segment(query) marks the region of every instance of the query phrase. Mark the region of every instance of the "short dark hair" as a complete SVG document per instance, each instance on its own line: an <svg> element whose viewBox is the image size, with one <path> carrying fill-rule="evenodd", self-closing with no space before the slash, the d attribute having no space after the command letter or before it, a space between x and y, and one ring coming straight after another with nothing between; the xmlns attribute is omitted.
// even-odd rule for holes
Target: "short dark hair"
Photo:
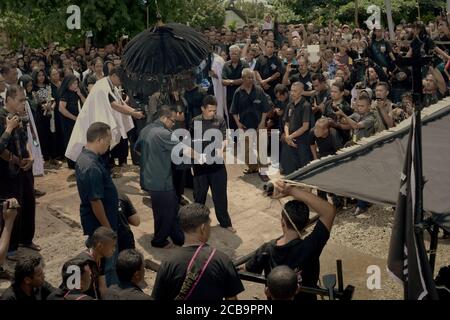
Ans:
<svg viewBox="0 0 450 320"><path fill-rule="evenodd" d="M34 276L35 270L41 263L41 261L42 261L40 257L33 257L29 258L26 258L18 261L15 267L14 278L14 280L15 284L19 285L23 282L26 277L30 277L31 278Z"/></svg>
<svg viewBox="0 0 450 320"><path fill-rule="evenodd" d="M116 66L114 67L113 67L109 73L109 76L115 75L119 77L120 78L122 77L124 69L120 66Z"/></svg>
<svg viewBox="0 0 450 320"><path fill-rule="evenodd" d="M66 288L67 286L68 279L73 275L67 271L70 266L76 266L80 269L81 275L84 274L85 270L84 269L86 265L89 265L89 261L90 260L79 257L75 257L65 262L61 270L62 282L60 287Z"/></svg>
<svg viewBox="0 0 450 320"><path fill-rule="evenodd" d="M174 108L170 106L166 105L161 105L163 106L159 107L158 112L157 111L158 118L165 117L170 117L174 111L175 112L176 112Z"/></svg>
<svg viewBox="0 0 450 320"><path fill-rule="evenodd" d="M131 282L133 275L138 271L139 271L144 263L143 255L138 251L134 249L128 249L121 252L118 257L116 264L116 270L118 277L121 282Z"/></svg>
<svg viewBox="0 0 450 320"><path fill-rule="evenodd" d="M362 96L360 95L358 99L358 101L364 101L368 104L370 105L372 102L369 96L364 95Z"/></svg>
<svg viewBox="0 0 450 320"><path fill-rule="evenodd" d="M332 86L337 87L340 92L344 92L345 88L343 83L341 82L337 82L337 81L333 83Z"/></svg>
<svg viewBox="0 0 450 320"><path fill-rule="evenodd" d="M314 81L318 81L322 83L326 81L326 80L323 74L319 73L316 73L312 75L311 80Z"/></svg>
<svg viewBox="0 0 450 320"><path fill-rule="evenodd" d="M265 41L265 45L266 47L268 43L272 43L275 47L275 41L271 40L267 40Z"/></svg>
<svg viewBox="0 0 450 320"><path fill-rule="evenodd" d="M101 122L95 122L89 126L86 136L88 142L92 143L98 139L103 138L107 135L110 130L110 126L108 124Z"/></svg>
<svg viewBox="0 0 450 320"><path fill-rule="evenodd" d="M217 106L217 102L216 98L212 95L206 95L203 100L202 102L202 106L205 107L209 106L207 105L212 105Z"/></svg>
<svg viewBox="0 0 450 320"><path fill-rule="evenodd" d="M193 231L201 225L205 223L209 220L209 216L210 212L209 208L204 205L197 203L193 203L182 207L179 212L180 222L181 227L184 232L188 233Z"/></svg>
<svg viewBox="0 0 450 320"><path fill-rule="evenodd" d="M8 98L15 99L18 93L21 91L23 92L24 89L18 85L14 84L10 86L9 87L6 91L5 101L9 100L8 99Z"/></svg>
<svg viewBox="0 0 450 320"><path fill-rule="evenodd" d="M379 81L376 86L376 87L383 86L384 86L387 91L391 90L390 89L390 86L387 82Z"/></svg>
<svg viewBox="0 0 450 320"><path fill-rule="evenodd" d="M267 286L272 298L276 300L287 300L292 299L296 292L298 287L298 279L296 274L290 267L283 265L274 268L270 273L267 278Z"/></svg>
<svg viewBox="0 0 450 320"><path fill-rule="evenodd" d="M0 74L5 75L9 73L12 68L12 66L7 64L4 64L4 65L0 67Z"/></svg>
<svg viewBox="0 0 450 320"><path fill-rule="evenodd" d="M288 94L289 92L289 91L286 85L282 84L277 84L274 88L274 94Z"/></svg>
<svg viewBox="0 0 450 320"><path fill-rule="evenodd" d="M95 247L97 244L107 242L105 241L117 240L117 233L112 230L106 227L102 226L98 228L97 228L93 234L90 240L90 243L91 247Z"/></svg>
<svg viewBox="0 0 450 320"><path fill-rule="evenodd" d="M282 216L288 228L293 230L297 229L299 231L303 230L309 222L309 208L304 202L296 200L291 200L284 205L284 209L282 213ZM286 213L284 212L285 210L290 217L286 217ZM291 224L294 223L295 227L296 228Z"/></svg>

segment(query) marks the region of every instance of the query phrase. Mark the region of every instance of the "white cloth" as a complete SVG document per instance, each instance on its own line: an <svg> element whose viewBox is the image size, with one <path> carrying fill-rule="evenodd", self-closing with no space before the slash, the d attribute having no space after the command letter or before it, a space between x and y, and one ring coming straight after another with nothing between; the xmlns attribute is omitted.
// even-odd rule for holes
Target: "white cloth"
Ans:
<svg viewBox="0 0 450 320"><path fill-rule="evenodd" d="M216 98L217 102L217 116L224 119L226 114L228 118L226 102L226 89L224 85L223 87L222 80L222 70L225 63L224 59L220 56L215 54L213 59L211 68L217 76L218 78L212 77L212 81L214 90L214 94Z"/></svg>
<svg viewBox="0 0 450 320"><path fill-rule="evenodd" d="M37 130L36 129L34 118L30 107L27 101L25 106L29 119L29 123L27 127L28 141L31 147L32 156L34 160L33 164L33 168L32 168L34 176L40 176L44 175L44 160L41 149ZM32 128L35 135L33 140L33 135L31 130Z"/></svg>
<svg viewBox="0 0 450 320"><path fill-rule="evenodd" d="M65 156L75 162L86 144L86 137L87 131L90 125L96 122L102 122L110 125L112 136L111 149L119 143L122 138L127 139L127 132L131 130L134 126L131 116L120 113L112 108L109 101L109 95L114 96L117 102L123 102L117 88L112 89L109 81L109 77L105 77L96 82L88 96L78 116L68 144Z"/></svg>

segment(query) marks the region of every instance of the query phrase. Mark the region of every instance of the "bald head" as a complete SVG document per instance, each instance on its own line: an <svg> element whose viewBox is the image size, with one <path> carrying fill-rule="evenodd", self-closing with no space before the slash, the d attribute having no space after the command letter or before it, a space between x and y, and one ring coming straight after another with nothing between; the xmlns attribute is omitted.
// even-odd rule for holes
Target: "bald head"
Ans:
<svg viewBox="0 0 450 320"><path fill-rule="evenodd" d="M293 300L298 288L298 280L297 275L292 269L287 266L282 265L274 268L270 273L267 278L267 284L266 295L274 300Z"/></svg>
<svg viewBox="0 0 450 320"><path fill-rule="evenodd" d="M328 136L329 132L330 124L328 118L323 117L319 119L318 119L315 125L314 129L314 133L316 137L321 137L323 138Z"/></svg>

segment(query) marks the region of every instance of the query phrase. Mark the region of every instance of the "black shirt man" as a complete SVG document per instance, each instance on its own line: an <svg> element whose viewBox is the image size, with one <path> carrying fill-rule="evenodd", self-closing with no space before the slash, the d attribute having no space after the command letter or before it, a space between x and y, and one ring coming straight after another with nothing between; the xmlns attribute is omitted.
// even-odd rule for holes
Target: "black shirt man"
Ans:
<svg viewBox="0 0 450 320"><path fill-rule="evenodd" d="M208 189L211 188L212 197L217 218L221 227L226 228L233 232L234 231L228 211L227 188L227 171L223 159L218 152L223 151L226 146L226 125L225 120L216 116L217 106L217 102L214 96L206 96L203 102L202 111L202 115L195 117L192 122L191 129L191 135L195 140L196 133L194 129L201 127L202 149L197 151L203 153L210 144L214 145L215 150L212 155L207 154L207 156L216 157L216 159L211 158L210 164L194 165L194 200L196 203L205 204L207 196ZM214 141L204 141L203 138L206 131L211 129L215 130L221 136L215 136ZM194 141L194 149L196 147Z"/></svg>
<svg viewBox="0 0 450 320"><path fill-rule="evenodd" d="M207 244L210 235L211 221L209 217L210 210L202 204L193 203L180 208L180 222L185 235L186 242L184 247L178 249L166 260L162 262L157 275L153 289L152 296L155 300L208 300L237 299L237 295L244 290L241 280L233 263L228 256ZM189 280L196 279L195 283Z"/></svg>

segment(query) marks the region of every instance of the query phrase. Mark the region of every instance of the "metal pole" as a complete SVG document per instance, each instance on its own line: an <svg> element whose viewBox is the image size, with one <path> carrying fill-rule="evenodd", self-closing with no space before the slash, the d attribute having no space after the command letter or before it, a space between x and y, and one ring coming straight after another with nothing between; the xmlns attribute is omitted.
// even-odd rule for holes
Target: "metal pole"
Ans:
<svg viewBox="0 0 450 320"><path fill-rule="evenodd" d="M430 239L429 261L431 269L431 273L434 278L435 263L436 259L436 252L438 244L438 240L439 228L435 223L431 227L430 233L431 241Z"/></svg>
<svg viewBox="0 0 450 320"><path fill-rule="evenodd" d="M149 5L147 5L146 10L146 24L148 30L149 27Z"/></svg>

